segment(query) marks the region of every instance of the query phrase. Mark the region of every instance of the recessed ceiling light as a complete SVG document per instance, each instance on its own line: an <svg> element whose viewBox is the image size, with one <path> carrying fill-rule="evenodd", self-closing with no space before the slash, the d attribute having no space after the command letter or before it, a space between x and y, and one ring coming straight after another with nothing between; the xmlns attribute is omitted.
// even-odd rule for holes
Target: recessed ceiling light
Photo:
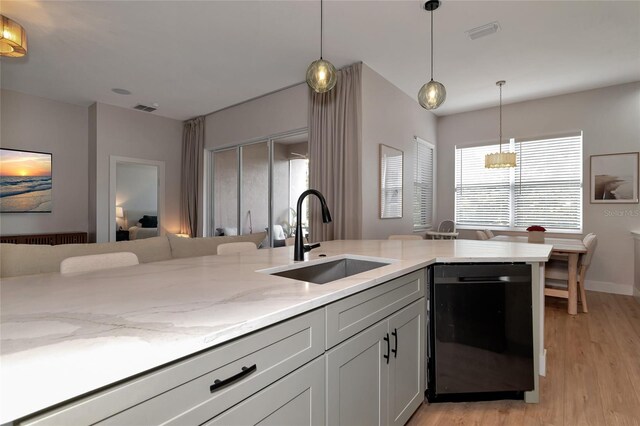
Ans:
<svg viewBox="0 0 640 426"><path fill-rule="evenodd" d="M486 36L493 34L497 32L501 29L500 25L498 21L495 21L488 24L483 25L469 30L465 32L470 39L473 40Z"/></svg>
<svg viewBox="0 0 640 426"><path fill-rule="evenodd" d="M132 92L126 89L118 88L115 88L111 89L114 93L122 95L130 95Z"/></svg>

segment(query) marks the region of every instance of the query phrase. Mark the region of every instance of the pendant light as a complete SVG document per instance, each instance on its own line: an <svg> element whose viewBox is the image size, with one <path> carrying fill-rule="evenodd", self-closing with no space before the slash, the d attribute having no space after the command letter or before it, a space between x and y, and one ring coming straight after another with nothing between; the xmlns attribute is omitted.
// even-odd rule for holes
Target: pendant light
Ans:
<svg viewBox="0 0 640 426"><path fill-rule="evenodd" d="M309 66L306 73L306 81L310 88L319 93L323 93L332 90L336 83L337 79L337 75L335 67L328 61L323 59L322 55L323 41L323 1L321 0L320 39L320 59L312 62Z"/></svg>
<svg viewBox="0 0 640 426"><path fill-rule="evenodd" d="M437 9L440 5L440 0L430 0L425 3L425 9L430 12L431 18L431 78L429 82L423 85L418 94L418 100L421 106L426 109L429 110L437 109L446 99L446 90L443 84L433 80L433 11Z"/></svg>
<svg viewBox="0 0 640 426"><path fill-rule="evenodd" d="M0 56L15 57L23 57L27 52L27 41L26 32L21 25L9 18L3 15L0 15Z"/></svg>
<svg viewBox="0 0 640 426"><path fill-rule="evenodd" d="M501 148L502 142L502 86L507 83L503 80L496 82L495 84L500 87L500 95L499 118L499 144L500 150L496 153L487 154L485 157L485 168L509 168L516 167L516 152L502 152Z"/></svg>

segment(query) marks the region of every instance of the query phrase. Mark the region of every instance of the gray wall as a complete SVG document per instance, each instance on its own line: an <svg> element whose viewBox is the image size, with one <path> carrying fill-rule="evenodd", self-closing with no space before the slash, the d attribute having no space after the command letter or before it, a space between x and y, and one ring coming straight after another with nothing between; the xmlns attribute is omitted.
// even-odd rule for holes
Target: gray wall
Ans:
<svg viewBox="0 0 640 426"><path fill-rule="evenodd" d="M306 82L232 107L206 116L205 149L214 149L284 132L307 127L308 89Z"/></svg>
<svg viewBox="0 0 640 426"><path fill-rule="evenodd" d="M85 231L88 227L88 185L87 181L88 173L87 156L88 112L87 108L54 101L7 90L0 90L1 107L0 146L7 148L31 150L52 153L52 213L0 213L0 231L1 235Z"/></svg>
<svg viewBox="0 0 640 426"><path fill-rule="evenodd" d="M95 137L95 169L88 172L95 175L95 186L89 189L96 192L94 223L90 224L90 227L96 226L96 242L104 242L109 240L109 231L112 225L109 221L109 185L110 159L112 155L165 162L165 216L161 219L163 228L167 232L176 233L180 232L179 207L182 131L184 125L180 121L151 114L98 103L95 107L95 136L90 136L90 140Z"/></svg>
<svg viewBox="0 0 640 426"><path fill-rule="evenodd" d="M507 137L521 137L551 135L576 130L583 130L583 229L584 233L595 232L598 237L598 245L587 278L587 288L626 294L632 294L634 275L633 241L629 230L637 229L640 222L640 208L638 204L589 204L590 181L589 177L590 155L640 151L640 82L632 83L503 106L503 134ZM438 220L454 218L454 148L456 144L496 140L498 108L492 108L448 116L438 119L438 205ZM460 237L475 238L475 231L463 231Z"/></svg>
<svg viewBox="0 0 640 426"><path fill-rule="evenodd" d="M415 165L415 148L414 135L436 145L436 116L420 106L415 98L410 97L365 64L363 64L362 71L362 169L362 239L386 238L391 234L411 234L413 226L413 177ZM404 151L403 217L398 219L379 219L379 147L381 143Z"/></svg>

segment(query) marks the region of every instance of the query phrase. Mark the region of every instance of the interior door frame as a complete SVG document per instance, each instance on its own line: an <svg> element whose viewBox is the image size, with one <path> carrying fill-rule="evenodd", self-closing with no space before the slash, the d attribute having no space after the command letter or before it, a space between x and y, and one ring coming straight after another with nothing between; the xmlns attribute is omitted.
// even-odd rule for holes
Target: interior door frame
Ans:
<svg viewBox="0 0 640 426"><path fill-rule="evenodd" d="M120 163L129 164L133 164L157 167L158 172L157 176L158 182L157 181L158 225L159 235L165 235L166 233L163 223L165 212L165 161L160 161L110 155L110 160L109 189L110 187L109 202L109 241L112 242L116 241L116 230L114 225L116 222L116 207L117 165Z"/></svg>

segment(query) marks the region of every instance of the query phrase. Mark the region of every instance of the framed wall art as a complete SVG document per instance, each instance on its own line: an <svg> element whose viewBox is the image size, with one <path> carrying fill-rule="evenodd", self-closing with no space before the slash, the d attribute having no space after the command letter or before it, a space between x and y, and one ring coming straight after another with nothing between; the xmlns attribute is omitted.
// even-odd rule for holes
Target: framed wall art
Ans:
<svg viewBox="0 0 640 426"><path fill-rule="evenodd" d="M380 143L380 219L395 218L402 218L403 212L403 151L397 149Z"/></svg>
<svg viewBox="0 0 640 426"><path fill-rule="evenodd" d="M591 203L638 203L639 167L639 152L630 152L628 153L623 153L596 155L590 156L590 172L591 190L590 199Z"/></svg>
<svg viewBox="0 0 640 426"><path fill-rule="evenodd" d="M1 148L0 153L0 213L52 213L52 154L48 153Z"/></svg>

